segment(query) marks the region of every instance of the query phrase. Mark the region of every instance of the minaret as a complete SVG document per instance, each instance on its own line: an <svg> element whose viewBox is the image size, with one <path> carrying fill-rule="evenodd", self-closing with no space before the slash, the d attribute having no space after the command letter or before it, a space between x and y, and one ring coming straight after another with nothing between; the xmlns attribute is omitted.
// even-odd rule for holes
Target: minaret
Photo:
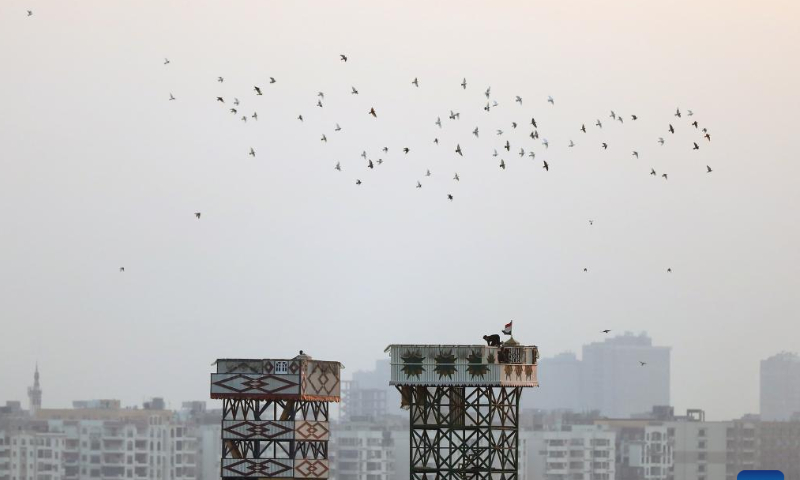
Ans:
<svg viewBox="0 0 800 480"><path fill-rule="evenodd" d="M41 408L42 390L41 391L39 380L38 363L37 363L35 372L34 377L34 383L33 387L28 387L29 409L32 416Z"/></svg>

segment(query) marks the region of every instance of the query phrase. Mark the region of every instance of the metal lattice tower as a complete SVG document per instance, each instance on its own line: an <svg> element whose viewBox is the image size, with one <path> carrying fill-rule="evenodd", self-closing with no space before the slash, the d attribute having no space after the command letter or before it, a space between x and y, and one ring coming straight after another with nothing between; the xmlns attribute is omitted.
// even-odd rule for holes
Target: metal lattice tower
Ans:
<svg viewBox="0 0 800 480"><path fill-rule="evenodd" d="M320 479L329 477L328 444L330 434L329 419L329 402L340 401L340 376L341 364L337 362L313 360L302 353L293 359L221 359L216 362L217 372L211 374L211 399L223 399L221 478L251 479L282 478Z"/></svg>
<svg viewBox="0 0 800 480"><path fill-rule="evenodd" d="M401 406L410 411L410 480L517 480L519 465L519 404L522 388L538 386L537 377L538 350L536 346L521 346L511 339L500 347L489 347L482 345L392 345L387 348L391 357L391 382L401 393Z"/></svg>

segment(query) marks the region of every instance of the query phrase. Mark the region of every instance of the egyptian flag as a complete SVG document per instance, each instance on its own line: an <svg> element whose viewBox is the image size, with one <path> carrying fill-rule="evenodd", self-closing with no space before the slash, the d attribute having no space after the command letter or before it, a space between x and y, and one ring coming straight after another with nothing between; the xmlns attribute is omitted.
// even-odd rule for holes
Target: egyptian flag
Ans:
<svg viewBox="0 0 800 480"><path fill-rule="evenodd" d="M512 321L505 325L505 326L503 330L502 331L503 334L507 335L511 335L512 333L512 325L513 321Z"/></svg>

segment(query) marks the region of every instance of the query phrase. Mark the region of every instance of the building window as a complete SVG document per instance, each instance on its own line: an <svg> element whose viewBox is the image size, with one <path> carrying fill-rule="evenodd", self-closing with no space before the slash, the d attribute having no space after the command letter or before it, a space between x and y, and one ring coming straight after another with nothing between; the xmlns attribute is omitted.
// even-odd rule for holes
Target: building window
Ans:
<svg viewBox="0 0 800 480"><path fill-rule="evenodd" d="M288 362L286 361L276 361L275 364L275 373L278 374L287 374L288 372Z"/></svg>

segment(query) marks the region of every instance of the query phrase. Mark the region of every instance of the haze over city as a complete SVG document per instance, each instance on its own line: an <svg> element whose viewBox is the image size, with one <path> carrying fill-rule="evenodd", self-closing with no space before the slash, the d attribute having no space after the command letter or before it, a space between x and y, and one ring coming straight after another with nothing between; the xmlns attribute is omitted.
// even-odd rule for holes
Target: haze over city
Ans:
<svg viewBox="0 0 800 480"><path fill-rule="evenodd" d="M293 357L299 351L345 364L344 376L372 367L390 343L478 344L513 319L516 340L537 345L545 358L627 332L648 332L655 345L671 347L671 402L677 410L703 408L709 419L733 418L759 410L758 362L783 350L798 351L799 261L797 126L800 42L797 4L787 2L676 1L664 4L612 0L605 2L377 2L141 1L134 4L98 1L0 2L0 220L0 365L0 399L22 399L38 361L49 407L67 406L76 399L113 398L139 405L143 397L162 396L172 403L208 398L210 363L219 358ZM502 170L491 155L495 125L528 121L534 114L552 146L537 146L537 163L510 153ZM714 137L695 153L690 144L658 146L677 108L690 109ZM463 114L444 146L433 145L436 118L453 109ZM259 121L240 122L216 97L239 98L248 114L258 109ZM611 153L601 151L599 132L581 133L598 118L606 121ZM636 124L612 125L609 110L640 116ZM370 172L360 160L362 149L387 161ZM489 86L500 104L485 116L483 91ZM467 152L462 160L451 152L458 139ZM668 181L649 175L650 168L670 172ZM469 135L477 124L486 125L480 140ZM328 98L324 109L315 106L318 90ZM695 130L684 117L679 134Z"/></svg>

